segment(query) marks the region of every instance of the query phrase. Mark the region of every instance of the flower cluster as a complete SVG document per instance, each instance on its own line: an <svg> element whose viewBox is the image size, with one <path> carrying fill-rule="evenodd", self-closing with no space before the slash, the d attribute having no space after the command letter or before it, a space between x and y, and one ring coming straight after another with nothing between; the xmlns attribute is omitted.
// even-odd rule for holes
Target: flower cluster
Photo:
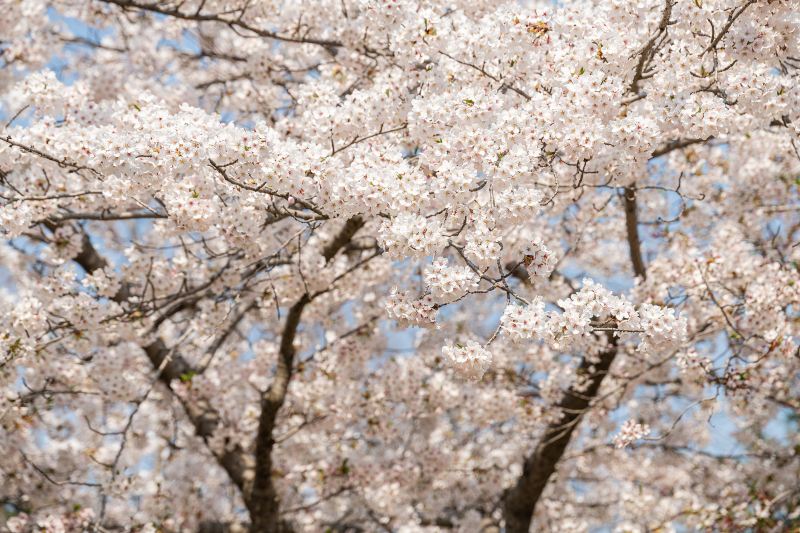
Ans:
<svg viewBox="0 0 800 533"><path fill-rule="evenodd" d="M464 249L464 253L467 258L481 268L485 268L494 265L501 253L502 247L500 237L495 230L493 230L488 220L484 218L479 218L474 220L468 229L465 237L466 243Z"/></svg>
<svg viewBox="0 0 800 533"><path fill-rule="evenodd" d="M627 420L621 427L620 432L614 437L613 441L616 448L625 448L634 442L643 438L650 434L650 427L645 424L641 424L632 420Z"/></svg>
<svg viewBox="0 0 800 533"><path fill-rule="evenodd" d="M542 297L536 297L530 304L525 306L513 304L506 307L501 318L501 326L506 335L513 339L518 340L537 338L541 339L548 335L548 317L545 311L545 305Z"/></svg>
<svg viewBox="0 0 800 533"><path fill-rule="evenodd" d="M479 343L473 340L468 340L465 344L457 343L447 343L442 349L442 353L449 364L458 375L470 380L480 380L491 365L492 361L492 355L490 351L485 348Z"/></svg>
<svg viewBox="0 0 800 533"><path fill-rule="evenodd" d="M45 531L49 533L67 533L71 531L79 531L90 527L95 517L94 511L90 508L81 509L80 506L76 506L76 510L63 516L51 514L34 521L29 515L23 512L8 519L5 525L7 529L10 533L22 533L26 531L31 531L30 527L34 526L36 531Z"/></svg>
<svg viewBox="0 0 800 533"><path fill-rule="evenodd" d="M428 295L418 299L412 298L408 292L400 292L396 287L392 289L386 301L386 309L389 317L395 319L400 327L419 327L430 328L435 327L436 323L437 308L432 297Z"/></svg>
<svg viewBox="0 0 800 533"><path fill-rule="evenodd" d="M479 277L472 269L467 266L450 266L447 259L443 258L437 258L432 263L424 272L425 282L430 289L433 297L436 301L442 302L460 297L469 291L476 289L479 284Z"/></svg>
<svg viewBox="0 0 800 533"><path fill-rule="evenodd" d="M430 255L434 255L443 249L446 244L446 239L441 233L440 226L435 222L418 215L404 213L383 224L380 231L382 246L390 256L398 258L411 257L421 258Z"/></svg>
<svg viewBox="0 0 800 533"><path fill-rule="evenodd" d="M557 260L555 255L540 239L536 239L527 246L523 252L523 261L530 277L548 278L551 274L557 264Z"/></svg>
<svg viewBox="0 0 800 533"><path fill-rule="evenodd" d="M639 337L638 349L642 351L670 351L680 346L685 337L687 322L672 309L645 303L636 308L625 296L616 295L590 279L584 279L582 288L565 299L557 301L561 310L546 311L543 299L537 296L529 305L508 304L501 318L501 329L513 340L532 339L544 340L556 348L567 348L574 344L590 340L593 332L606 331L629 337L635 334Z"/></svg>
<svg viewBox="0 0 800 533"><path fill-rule="evenodd" d="M681 372L689 374L693 373L706 374L711 371L712 364L709 358L701 356L694 348L690 348L677 354L676 361L677 365Z"/></svg>
<svg viewBox="0 0 800 533"><path fill-rule="evenodd" d="M642 329L642 341L639 347L640 351L653 352L667 352L678 348L684 342L687 328L686 318L676 314L674 309L643 303L636 309L636 317L625 322L627 327Z"/></svg>

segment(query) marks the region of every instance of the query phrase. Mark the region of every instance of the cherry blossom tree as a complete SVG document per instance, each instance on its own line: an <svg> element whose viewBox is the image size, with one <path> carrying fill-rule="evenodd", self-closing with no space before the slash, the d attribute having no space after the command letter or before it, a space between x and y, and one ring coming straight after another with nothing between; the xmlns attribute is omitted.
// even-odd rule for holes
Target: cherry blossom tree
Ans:
<svg viewBox="0 0 800 533"><path fill-rule="evenodd" d="M484 531L788 531L800 526L800 38L799 0L670 0L504 3L491 0L0 0L0 310L0 498L5 531L385 532Z"/></svg>

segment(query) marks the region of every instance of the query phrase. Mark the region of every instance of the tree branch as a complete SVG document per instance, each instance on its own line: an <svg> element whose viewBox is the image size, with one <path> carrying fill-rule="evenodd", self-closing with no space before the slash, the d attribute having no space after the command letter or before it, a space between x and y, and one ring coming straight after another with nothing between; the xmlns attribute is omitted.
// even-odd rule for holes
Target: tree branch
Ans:
<svg viewBox="0 0 800 533"><path fill-rule="evenodd" d="M255 476L252 490L246 499L251 518L251 533L277 533L289 530L288 526L279 520L280 503L276 488L272 478L272 450L275 443L273 435L278 413L284 402L293 373L296 350L294 342L304 309L313 300L309 294L305 293L290 308L284 323L279 350L279 357L276 372L271 386L262 397L258 432L256 441L255 468ZM357 231L365 224L359 215L347 220L337 235L322 251L327 263L344 247L348 244Z"/></svg>
<svg viewBox="0 0 800 533"><path fill-rule="evenodd" d="M570 388L556 406L563 414L560 420L548 426L540 442L532 453L524 461L522 474L515 485L504 493L503 509L507 533L528 533L535 508L571 439L573 431L577 427L581 417L597 394L601 384L617 354L616 339L610 335L612 346L602 353L598 363L585 357L577 371L578 375L590 375L587 386L579 391Z"/></svg>
<svg viewBox="0 0 800 533"><path fill-rule="evenodd" d="M274 443L273 432L278 412L283 405L291 377L295 354L294 341L303 310L310 301L307 292L291 307L286 319L281 339L277 370L270 388L262 398L258 432L256 442L256 460L254 484L248 499L248 505L251 517L251 532L256 533L271 533L285 530L279 522L279 502L276 488L272 480L272 450Z"/></svg>
<svg viewBox="0 0 800 533"><path fill-rule="evenodd" d="M657 158L679 149L685 148L692 145L707 142L713 139L713 137L706 138L699 138L681 139L669 142L654 150L651 155L651 159Z"/></svg>
<svg viewBox="0 0 800 533"><path fill-rule="evenodd" d="M657 43L666 33L670 23L670 19L675 0L665 0L665 4L657 30L645 44L638 54L639 58L635 70L630 86L629 91L634 94L639 93L639 83L647 77L647 66L657 52Z"/></svg>
<svg viewBox="0 0 800 533"><path fill-rule="evenodd" d="M292 37L254 27L243 21L241 16L233 19L227 19L218 14L202 14L199 10L193 13L179 11L180 4L173 8L159 5L155 3L136 2L132 0L100 0L106 3L116 5L124 9L137 9L184 20L191 20L201 22L206 21L223 23L233 28L249 31L259 36L289 43L314 44L329 48L337 48L343 46L339 41L304 37Z"/></svg>
<svg viewBox="0 0 800 533"><path fill-rule="evenodd" d="M153 342L142 347L154 369L163 368L158 378L170 391L173 380L179 380L182 376L191 375L194 371L190 364L178 354L170 354L170 350L160 338ZM208 444L208 440L213 434L219 424L219 415L206 400L189 401L175 394L195 428L196 434ZM243 451L239 448L216 452L209 445L209 449L237 487L244 491L246 463ZM84 234L82 250L74 259L88 274L106 266L107 262L97 251L86 234ZM119 302L127 299L129 292L124 286L113 299Z"/></svg>
<svg viewBox="0 0 800 533"><path fill-rule="evenodd" d="M641 245L638 232L638 212L636 195L636 191L633 185L625 188L623 193L626 225L626 231L629 248L630 257L635 275L642 278L642 280L646 280L646 269L641 250Z"/></svg>
<svg viewBox="0 0 800 533"><path fill-rule="evenodd" d="M536 506L566 449L570 442L573 432L578 425L583 414L588 410L595 399L605 378L618 352L617 339L612 332L607 332L610 345L599 355L599 359L584 357L577 371L577 376L589 376L578 391L573 386L567 391L557 405L557 410L563 414L559 421L549 424L539 444L523 463L523 471L516 484L504 493L502 503L507 533L528 533ZM627 235L634 272L643 279L647 276L638 235L638 217L635 190L629 187L625 191L625 211Z"/></svg>
<svg viewBox="0 0 800 533"><path fill-rule="evenodd" d="M739 18L746 9L756 1L754 0L749 0L743 4L733 9L729 15L724 26L711 41L707 48L702 51L701 56L712 50L714 50L730 29L735 21Z"/></svg>
<svg viewBox="0 0 800 533"><path fill-rule="evenodd" d="M67 168L71 169L70 172L78 172L82 170L87 170L99 176L101 174L96 170L89 167L80 165L65 158L60 159L34 147L29 146L19 143L12 139L10 135L5 136L7 137L0 137L0 139L10 145L19 149L24 152L46 159L56 164L61 168Z"/></svg>

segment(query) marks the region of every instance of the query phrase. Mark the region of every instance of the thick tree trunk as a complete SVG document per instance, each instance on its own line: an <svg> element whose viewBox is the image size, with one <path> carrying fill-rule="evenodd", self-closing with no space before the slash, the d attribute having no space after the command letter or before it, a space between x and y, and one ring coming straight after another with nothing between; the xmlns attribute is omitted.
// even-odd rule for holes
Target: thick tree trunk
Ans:
<svg viewBox="0 0 800 533"><path fill-rule="evenodd" d="M256 441L256 461L254 485L248 503L251 519L251 533L278 533L284 530L279 521L279 501L275 485L272 480L272 449L274 444L273 431L278 413L284 401L292 374L295 353L294 340L303 310L310 300L306 294L291 307L287 316L281 341L278 365L272 386L262 398L259 425Z"/></svg>
<svg viewBox="0 0 800 533"><path fill-rule="evenodd" d="M273 433L278 414L284 402L293 373L295 352L294 342L304 309L315 297L306 293L289 309L282 333L277 367L273 382L268 391L262 397L258 432L256 440L254 487L246 499L251 519L250 533L284 533L292 529L280 519L280 502L276 487L272 479L272 452L274 444ZM339 232L321 252L327 263L344 247L348 244L356 233L365 224L361 218L357 216L346 221Z"/></svg>
<svg viewBox="0 0 800 533"><path fill-rule="evenodd" d="M516 485L506 492L504 500L504 512L507 533L528 533L535 507L570 441L573 432L579 424L581 415L585 412L596 395L617 353L617 346L613 345L601 354L599 362L591 362L585 357L577 372L587 374L593 369L588 388L580 393L570 388L557 406L564 414L558 423L551 424L534 452L525 460L522 473Z"/></svg>

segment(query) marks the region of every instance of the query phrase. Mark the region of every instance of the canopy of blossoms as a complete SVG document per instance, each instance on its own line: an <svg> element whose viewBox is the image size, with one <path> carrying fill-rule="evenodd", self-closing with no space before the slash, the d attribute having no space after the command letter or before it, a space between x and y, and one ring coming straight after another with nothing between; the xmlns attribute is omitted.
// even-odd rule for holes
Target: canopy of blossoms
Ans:
<svg viewBox="0 0 800 533"><path fill-rule="evenodd" d="M0 513L0 527L11 532L219 532L654 531L787 531L800 524L800 9L799 0L636 0L533 2L475 0L0 0Z"/></svg>

